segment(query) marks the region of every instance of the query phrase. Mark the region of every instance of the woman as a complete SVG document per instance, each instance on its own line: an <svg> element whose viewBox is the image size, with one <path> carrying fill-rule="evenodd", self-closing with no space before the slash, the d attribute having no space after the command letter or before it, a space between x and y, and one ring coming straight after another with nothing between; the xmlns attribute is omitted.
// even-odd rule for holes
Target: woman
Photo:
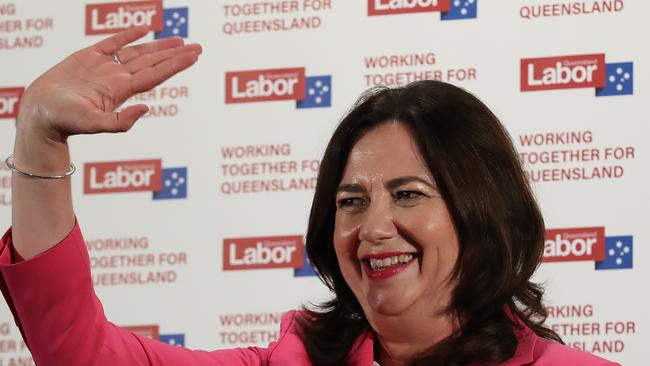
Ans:
<svg viewBox="0 0 650 366"><path fill-rule="evenodd" d="M439 82L422 82L399 89L380 89L365 95L337 128L323 158L307 233L307 251L320 276L336 296L317 311L289 312L283 319L280 338L266 349L250 348L209 352L180 349L129 333L109 323L92 288L87 254L72 208L69 175L70 162L66 139L73 134L126 131L147 111L144 105L131 106L118 113L113 111L133 94L146 91L194 63L201 52L199 45L182 45L181 39L167 39L136 46L126 46L147 33L145 28L132 28L75 53L40 77L26 90L21 103L14 157L7 160L13 174L13 229L2 238L2 290L37 365L371 365L375 361L382 365L612 365L600 358L564 347L556 334L542 325L545 317L541 289L529 281L542 255L544 223L523 175L510 140L496 118L480 101L460 89Z"/></svg>

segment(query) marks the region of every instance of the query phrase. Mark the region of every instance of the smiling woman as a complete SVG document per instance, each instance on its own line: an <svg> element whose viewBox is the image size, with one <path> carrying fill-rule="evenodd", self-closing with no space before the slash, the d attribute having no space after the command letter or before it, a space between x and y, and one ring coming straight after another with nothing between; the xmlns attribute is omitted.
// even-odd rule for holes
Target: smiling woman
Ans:
<svg viewBox="0 0 650 366"><path fill-rule="evenodd" d="M400 88L380 88L367 92L343 120L333 135L322 161L307 234L307 251L321 278L336 295L335 299L320 305L320 310L310 310L308 320L301 320L303 340L314 365L342 365L364 334L375 338L375 358L382 365L445 365L492 364L523 365L534 361L530 342L537 343L536 353L550 345L565 353L580 354L560 345L560 337L542 324L547 316L542 303L543 289L530 281L543 253L544 223L507 132L489 109L475 97L459 88L442 82L422 81ZM589 364L586 357L573 364Z"/></svg>

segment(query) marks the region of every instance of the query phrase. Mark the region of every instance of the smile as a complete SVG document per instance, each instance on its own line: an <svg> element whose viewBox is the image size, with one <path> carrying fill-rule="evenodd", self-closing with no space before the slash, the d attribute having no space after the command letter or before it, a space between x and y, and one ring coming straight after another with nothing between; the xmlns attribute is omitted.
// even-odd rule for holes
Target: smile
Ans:
<svg viewBox="0 0 650 366"><path fill-rule="evenodd" d="M384 270L389 267L409 262L413 259L413 255L409 254L402 254L397 256L393 256L381 259L371 258L369 260L369 264L372 270L375 271Z"/></svg>
<svg viewBox="0 0 650 366"><path fill-rule="evenodd" d="M382 279L391 277L401 272L414 261L414 254L409 253L405 254L390 253L381 254L381 255L365 258L363 261L363 266L368 277L372 279Z"/></svg>

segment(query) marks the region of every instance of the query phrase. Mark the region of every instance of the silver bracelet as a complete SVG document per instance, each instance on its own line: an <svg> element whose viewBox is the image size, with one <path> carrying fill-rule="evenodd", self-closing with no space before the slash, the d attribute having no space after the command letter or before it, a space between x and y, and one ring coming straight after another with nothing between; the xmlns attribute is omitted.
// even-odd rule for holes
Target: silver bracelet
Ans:
<svg viewBox="0 0 650 366"><path fill-rule="evenodd" d="M5 160L5 163L9 169L15 172L20 174L31 178L46 179L60 179L65 178L71 175L76 171L76 166L72 163L70 163L69 170L61 175L56 175L48 176L36 174L28 172L21 170L15 166L13 160L14 154L10 154Z"/></svg>

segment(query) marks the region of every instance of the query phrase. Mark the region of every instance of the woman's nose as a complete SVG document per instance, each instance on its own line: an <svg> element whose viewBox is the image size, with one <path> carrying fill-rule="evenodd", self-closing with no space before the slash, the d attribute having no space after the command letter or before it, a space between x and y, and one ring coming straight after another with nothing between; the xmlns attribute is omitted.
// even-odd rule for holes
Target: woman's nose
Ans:
<svg viewBox="0 0 650 366"><path fill-rule="evenodd" d="M359 240L375 243L392 238L398 233L394 221L393 213L389 203L383 202L376 202L370 204L363 216L359 232Z"/></svg>

